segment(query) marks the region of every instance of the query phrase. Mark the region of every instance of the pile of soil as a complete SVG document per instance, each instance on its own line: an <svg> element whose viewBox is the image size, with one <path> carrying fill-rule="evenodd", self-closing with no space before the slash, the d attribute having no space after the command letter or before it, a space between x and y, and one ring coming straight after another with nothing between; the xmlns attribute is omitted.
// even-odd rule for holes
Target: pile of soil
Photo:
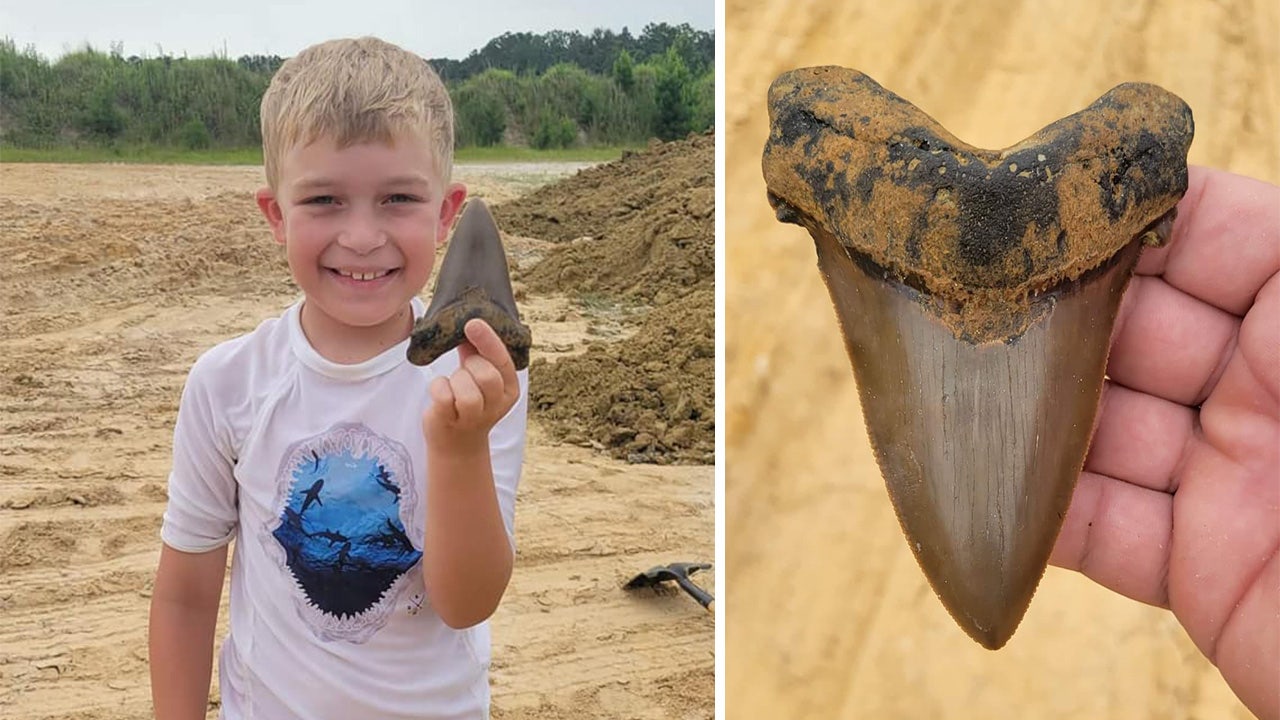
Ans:
<svg viewBox="0 0 1280 720"><path fill-rule="evenodd" d="M637 334L616 343L590 345L586 353L550 363L538 359L531 369L530 402L534 412L550 422L561 437L572 442L595 441L629 462L710 464L714 462L714 290L703 288L648 313Z"/></svg>
<svg viewBox="0 0 1280 720"><path fill-rule="evenodd" d="M653 143L647 150L586 170L494 210L505 231L559 242L539 263L519 273L528 293L561 293L648 306L635 335L611 344L595 343L582 354L551 362L535 360L531 373L531 408L561 439L598 446L629 462L711 464L714 454L714 137L709 133L667 143Z"/></svg>
<svg viewBox="0 0 1280 720"><path fill-rule="evenodd" d="M620 160L579 171L576 175L494 209L495 217L506 232L564 243L551 251L542 262L519 275L530 293L558 292L608 296L653 305L666 304L700 287L711 287L714 279L714 136L709 133L667 143L653 142L646 151L626 153Z"/></svg>

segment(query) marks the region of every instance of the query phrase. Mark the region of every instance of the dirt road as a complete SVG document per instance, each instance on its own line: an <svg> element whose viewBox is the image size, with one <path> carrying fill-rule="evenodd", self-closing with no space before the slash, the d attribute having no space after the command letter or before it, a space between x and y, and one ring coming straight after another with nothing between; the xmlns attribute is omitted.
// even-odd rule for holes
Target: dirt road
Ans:
<svg viewBox="0 0 1280 720"><path fill-rule="evenodd" d="M961 139L982 147L1002 148L1083 107L1120 81L1155 81L1186 99L1197 116L1191 160L1280 183L1280 13L1272 0L1158 2L837 2L830 0L729 2L726 7L726 308L726 597L724 602L729 717L856 718L1248 718L1243 708L1169 613L1123 599L1075 574L1051 568L1012 643L996 654L982 649L957 628L926 583L900 531L866 438L852 375L807 233L776 221L766 201L760 159L767 132L765 89L780 72L805 65L838 64L856 68L928 112Z"/></svg>
<svg viewBox="0 0 1280 720"><path fill-rule="evenodd" d="M251 200L261 175L255 168L0 165L0 357L0 716L15 719L119 720L150 717L146 622L165 498L172 424L186 371L199 352L279 312L297 297L282 260ZM494 717L506 720L708 718L713 714L713 619L686 596L672 592L627 595L619 587L628 577L657 563L713 558L713 473L711 467L629 465L588 449L555 442L535 421L517 508L518 558L512 584L494 620ZM530 293L521 308L535 335L534 357L572 356L587 344L626 334L616 319L563 295ZM578 167L484 166L460 166L455 175L492 203L507 201ZM534 262L547 244L533 238L508 238L516 263ZM713 575L698 576L714 592ZM226 598L218 635L225 630Z"/></svg>

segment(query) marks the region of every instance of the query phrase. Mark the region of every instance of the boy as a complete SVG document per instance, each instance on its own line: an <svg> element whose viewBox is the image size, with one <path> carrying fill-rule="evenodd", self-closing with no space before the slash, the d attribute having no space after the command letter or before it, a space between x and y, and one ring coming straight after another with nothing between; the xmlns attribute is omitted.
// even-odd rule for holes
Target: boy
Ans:
<svg viewBox="0 0 1280 720"><path fill-rule="evenodd" d="M177 418L161 555L151 607L150 664L157 719L205 717L215 629L229 541L237 538L231 573L230 628L218 661L224 718L487 718L490 617L505 590L513 563L513 515L526 429L527 372L515 370L506 348L487 324L473 320L466 328L469 342L422 368L404 358L413 321L425 308L416 296L428 281L436 253L466 195L464 186L450 182L453 133L451 104L442 82L420 57L375 39L330 41L307 49L280 67L261 103L266 186L256 199L304 297L282 315L202 355L191 369Z"/></svg>

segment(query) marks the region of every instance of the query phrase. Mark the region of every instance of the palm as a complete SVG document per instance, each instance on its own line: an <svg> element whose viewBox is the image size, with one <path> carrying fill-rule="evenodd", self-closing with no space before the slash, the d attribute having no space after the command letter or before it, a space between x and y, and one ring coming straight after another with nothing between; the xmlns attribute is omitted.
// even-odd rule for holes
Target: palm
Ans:
<svg viewBox="0 0 1280 720"><path fill-rule="evenodd" d="M1275 680L1280 668L1280 404L1280 188L1195 167L1169 247L1145 254L1121 309L1093 445L1052 559L1132 598L1171 609L1198 647L1216 664L1239 697L1263 718L1280 718Z"/></svg>

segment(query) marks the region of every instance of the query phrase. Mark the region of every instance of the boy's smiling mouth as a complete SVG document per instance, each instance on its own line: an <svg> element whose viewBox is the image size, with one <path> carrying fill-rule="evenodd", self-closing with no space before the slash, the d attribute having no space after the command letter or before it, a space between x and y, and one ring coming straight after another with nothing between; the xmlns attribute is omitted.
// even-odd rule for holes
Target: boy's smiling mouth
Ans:
<svg viewBox="0 0 1280 720"><path fill-rule="evenodd" d="M377 270L365 270L341 268L326 268L331 272L341 277L356 281L365 282L381 279L398 271L398 268L383 269Z"/></svg>

